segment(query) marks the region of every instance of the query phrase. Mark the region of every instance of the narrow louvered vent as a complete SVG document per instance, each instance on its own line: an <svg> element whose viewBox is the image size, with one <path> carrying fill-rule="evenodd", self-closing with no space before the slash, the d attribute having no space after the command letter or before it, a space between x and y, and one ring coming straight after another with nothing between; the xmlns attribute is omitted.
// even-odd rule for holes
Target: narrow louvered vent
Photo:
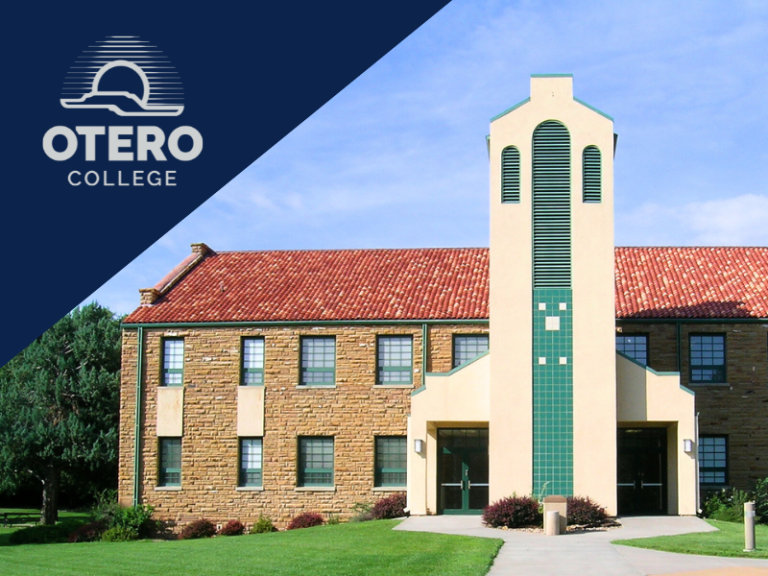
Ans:
<svg viewBox="0 0 768 576"><path fill-rule="evenodd" d="M535 288L570 288L571 282L570 161L570 139L568 131L564 125L555 121L545 121L534 130L533 141L533 278Z"/></svg>
<svg viewBox="0 0 768 576"><path fill-rule="evenodd" d="M513 146L508 146L502 152L502 203L516 203L520 202L520 155L518 149Z"/></svg>
<svg viewBox="0 0 768 576"><path fill-rule="evenodd" d="M589 146L584 149L583 156L583 201L589 203L601 203L601 158L599 149L594 146Z"/></svg>

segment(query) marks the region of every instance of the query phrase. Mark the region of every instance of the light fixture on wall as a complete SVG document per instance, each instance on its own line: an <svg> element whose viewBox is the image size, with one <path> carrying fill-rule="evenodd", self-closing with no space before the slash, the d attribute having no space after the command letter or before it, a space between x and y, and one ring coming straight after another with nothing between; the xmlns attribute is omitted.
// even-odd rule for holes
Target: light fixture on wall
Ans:
<svg viewBox="0 0 768 576"><path fill-rule="evenodd" d="M422 454L424 450L424 441L421 439L415 439L414 442L414 451L419 454Z"/></svg>
<svg viewBox="0 0 768 576"><path fill-rule="evenodd" d="M683 443L684 445L684 452L687 453L692 453L693 451L693 441L690 439L684 439Z"/></svg>

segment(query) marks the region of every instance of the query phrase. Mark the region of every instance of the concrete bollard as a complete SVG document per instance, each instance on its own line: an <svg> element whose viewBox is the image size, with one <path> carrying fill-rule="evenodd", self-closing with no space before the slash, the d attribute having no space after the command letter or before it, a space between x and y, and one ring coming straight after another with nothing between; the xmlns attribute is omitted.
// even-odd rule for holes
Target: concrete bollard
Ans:
<svg viewBox="0 0 768 576"><path fill-rule="evenodd" d="M755 507L755 502L748 502L744 504L744 515L745 537L745 545L744 552L751 552L755 550L755 522L756 518Z"/></svg>
<svg viewBox="0 0 768 576"><path fill-rule="evenodd" d="M546 511L545 522L545 535L549 536L560 535L560 513L556 510Z"/></svg>
<svg viewBox="0 0 768 576"><path fill-rule="evenodd" d="M555 495L545 497L543 501L543 509L545 520L549 511L557 511L559 514L559 527L558 534L565 534L567 526L567 498Z"/></svg>

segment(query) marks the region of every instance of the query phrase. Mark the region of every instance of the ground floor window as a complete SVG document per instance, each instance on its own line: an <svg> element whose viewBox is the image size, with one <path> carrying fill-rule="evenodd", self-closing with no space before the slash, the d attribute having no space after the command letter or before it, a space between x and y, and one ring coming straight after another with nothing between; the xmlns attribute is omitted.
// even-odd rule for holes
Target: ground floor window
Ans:
<svg viewBox="0 0 768 576"><path fill-rule="evenodd" d="M159 463L158 486L181 486L181 438L159 438Z"/></svg>
<svg viewBox="0 0 768 576"><path fill-rule="evenodd" d="M334 480L334 437L299 437L299 455L298 486L313 486L326 487L333 486Z"/></svg>
<svg viewBox="0 0 768 576"><path fill-rule="evenodd" d="M728 484L728 444L726 436L700 436L699 441L698 453L699 457L700 484L704 486L723 486Z"/></svg>
<svg viewBox="0 0 768 576"><path fill-rule="evenodd" d="M375 437L375 487L405 487L407 483L406 446L407 441L406 437L382 437Z"/></svg>
<svg viewBox="0 0 768 576"><path fill-rule="evenodd" d="M262 487L262 438L240 438L240 462L239 485L243 487Z"/></svg>

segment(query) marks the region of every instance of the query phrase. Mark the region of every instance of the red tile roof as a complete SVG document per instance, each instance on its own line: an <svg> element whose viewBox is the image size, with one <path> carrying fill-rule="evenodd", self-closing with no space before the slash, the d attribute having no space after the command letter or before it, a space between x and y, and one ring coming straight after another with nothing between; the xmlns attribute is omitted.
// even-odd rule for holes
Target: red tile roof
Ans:
<svg viewBox="0 0 768 576"><path fill-rule="evenodd" d="M153 306L140 307L125 319L125 323L268 321L475 319L488 319L488 250L484 248L234 252L210 253L174 284ZM616 313L618 318L768 318L768 248L653 248L616 248Z"/></svg>

